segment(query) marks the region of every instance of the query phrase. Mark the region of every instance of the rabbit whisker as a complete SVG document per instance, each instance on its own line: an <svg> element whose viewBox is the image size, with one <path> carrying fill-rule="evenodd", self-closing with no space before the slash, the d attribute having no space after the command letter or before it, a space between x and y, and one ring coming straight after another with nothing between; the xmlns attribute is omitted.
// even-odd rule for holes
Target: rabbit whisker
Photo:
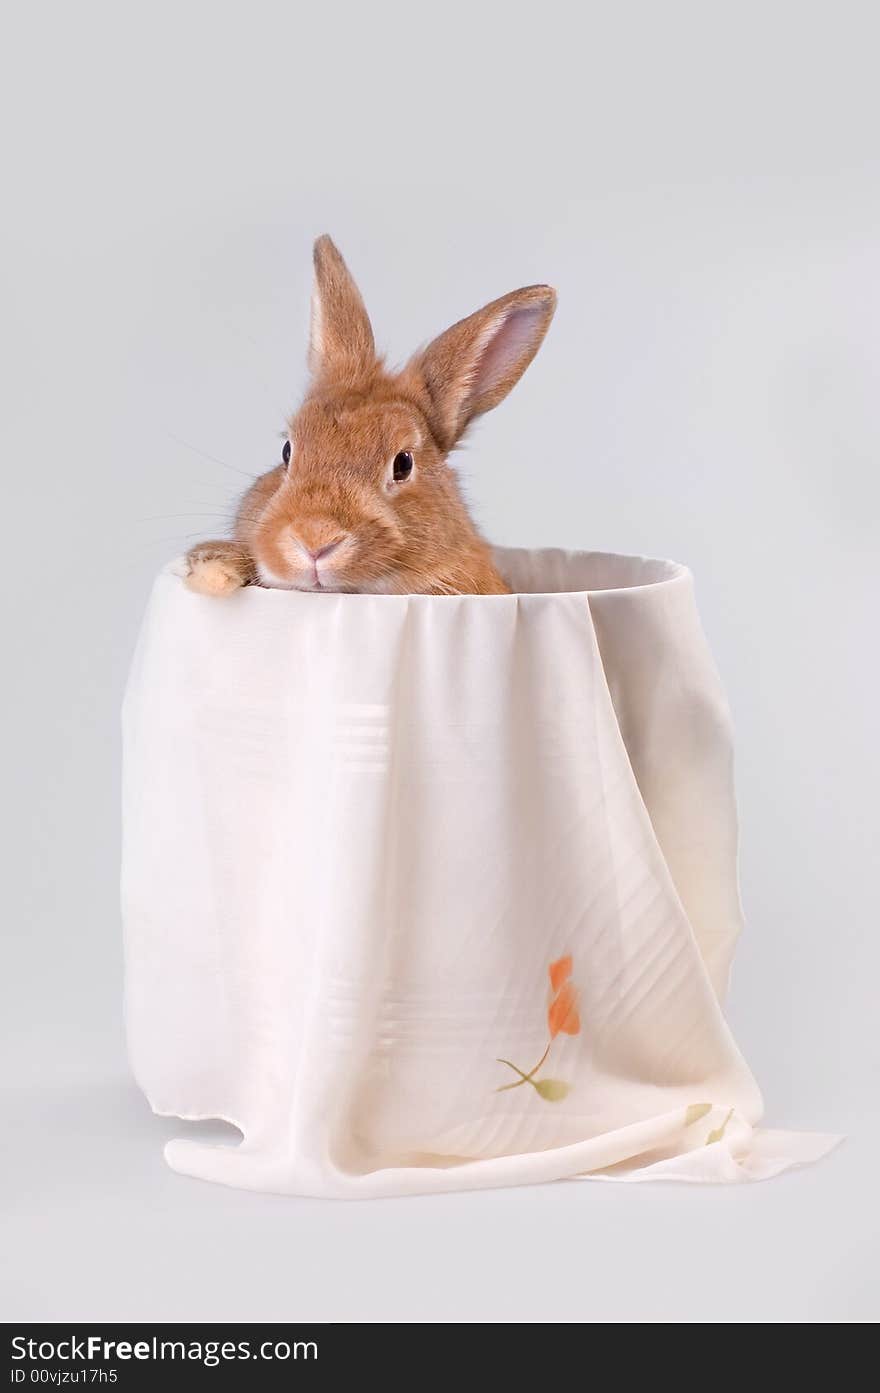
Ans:
<svg viewBox="0 0 880 1393"><path fill-rule="evenodd" d="M178 437L170 431L166 431L166 436L179 445L207 460L249 479L256 479L256 475L232 465Z"/></svg>

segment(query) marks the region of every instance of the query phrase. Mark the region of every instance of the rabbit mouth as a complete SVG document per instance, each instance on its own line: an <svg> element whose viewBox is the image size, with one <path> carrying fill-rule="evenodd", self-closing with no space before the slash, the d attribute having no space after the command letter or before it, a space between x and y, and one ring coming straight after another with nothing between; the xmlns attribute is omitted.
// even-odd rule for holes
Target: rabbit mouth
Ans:
<svg viewBox="0 0 880 1393"><path fill-rule="evenodd" d="M361 579L348 578L338 573L323 572L316 574L282 575L262 561L257 561L256 569L260 585L268 588L314 594L395 594L404 593L406 588L402 583L400 575L394 570L383 571L380 575L372 577L365 574Z"/></svg>
<svg viewBox="0 0 880 1393"><path fill-rule="evenodd" d="M257 562L257 571L260 584L266 588L280 589L305 593L342 593L355 591L357 587L344 583L337 577L325 575L321 576L310 575L282 576L263 563Z"/></svg>
<svg viewBox="0 0 880 1393"><path fill-rule="evenodd" d="M357 588L346 584L334 577L318 577L309 578L301 582L295 584L291 587L307 593L351 593Z"/></svg>
<svg viewBox="0 0 880 1393"><path fill-rule="evenodd" d="M256 569L260 584L264 587L306 593L364 593L375 588L365 576L363 584L340 568L332 568L313 563L311 568L304 566L277 568L264 558L256 560Z"/></svg>

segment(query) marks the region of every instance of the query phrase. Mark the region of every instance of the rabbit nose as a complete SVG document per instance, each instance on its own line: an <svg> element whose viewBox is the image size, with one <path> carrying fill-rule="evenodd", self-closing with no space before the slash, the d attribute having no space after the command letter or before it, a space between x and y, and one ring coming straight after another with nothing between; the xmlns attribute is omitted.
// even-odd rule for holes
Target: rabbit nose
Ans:
<svg viewBox="0 0 880 1393"><path fill-rule="evenodd" d="M312 548L307 548L313 560L317 561L327 556L338 548L344 539L343 535L342 535L316 549Z"/></svg>
<svg viewBox="0 0 880 1393"><path fill-rule="evenodd" d="M329 529L323 527L312 529L303 528L299 533L293 532L293 538L313 563L326 558L340 546L346 540L348 533L339 531L328 536Z"/></svg>

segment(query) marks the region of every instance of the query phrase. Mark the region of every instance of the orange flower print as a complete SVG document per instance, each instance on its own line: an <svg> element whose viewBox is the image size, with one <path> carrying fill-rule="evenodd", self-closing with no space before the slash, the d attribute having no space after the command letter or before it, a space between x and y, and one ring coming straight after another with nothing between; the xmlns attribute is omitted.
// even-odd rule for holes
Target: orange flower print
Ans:
<svg viewBox="0 0 880 1393"><path fill-rule="evenodd" d="M575 1035L580 1032L580 1019L578 1011L578 993L569 980L572 969L572 957L568 955L551 964L549 968L550 983L554 994L548 1010L548 1023L551 1040L561 1033Z"/></svg>
<svg viewBox="0 0 880 1393"><path fill-rule="evenodd" d="M552 990L556 994L562 986L571 976L573 964L572 955L565 955L549 965L548 971Z"/></svg>
<svg viewBox="0 0 880 1393"><path fill-rule="evenodd" d="M528 1084L546 1101L554 1102L563 1100L570 1091L570 1085L562 1080L549 1078L537 1079L537 1075L547 1060L553 1041L560 1033L576 1035L580 1032L581 1025L578 1007L578 993L571 981L573 962L571 955L566 955L551 963L548 970L552 995L548 1010L548 1025L550 1037L546 1049L538 1062L527 1074L508 1060L502 1059L497 1060L520 1076L515 1082L501 1086L496 1092L508 1091Z"/></svg>

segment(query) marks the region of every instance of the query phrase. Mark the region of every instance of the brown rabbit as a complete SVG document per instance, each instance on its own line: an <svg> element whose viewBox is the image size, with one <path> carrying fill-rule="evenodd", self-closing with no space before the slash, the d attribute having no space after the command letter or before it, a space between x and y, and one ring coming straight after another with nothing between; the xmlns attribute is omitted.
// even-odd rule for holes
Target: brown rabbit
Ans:
<svg viewBox="0 0 880 1393"><path fill-rule="evenodd" d="M199 543L187 555L187 585L201 594L225 595L247 584L312 591L451 594L497 594L509 591L493 564L491 550L470 519L447 457L474 418L498 404L517 382L537 352L555 311L556 293L546 285L531 286L507 294L447 330L394 374L377 358L370 322L356 285L334 243L325 235L316 242L310 350L311 385L302 407L291 420L280 463L256 481L240 501L232 539Z"/></svg>

